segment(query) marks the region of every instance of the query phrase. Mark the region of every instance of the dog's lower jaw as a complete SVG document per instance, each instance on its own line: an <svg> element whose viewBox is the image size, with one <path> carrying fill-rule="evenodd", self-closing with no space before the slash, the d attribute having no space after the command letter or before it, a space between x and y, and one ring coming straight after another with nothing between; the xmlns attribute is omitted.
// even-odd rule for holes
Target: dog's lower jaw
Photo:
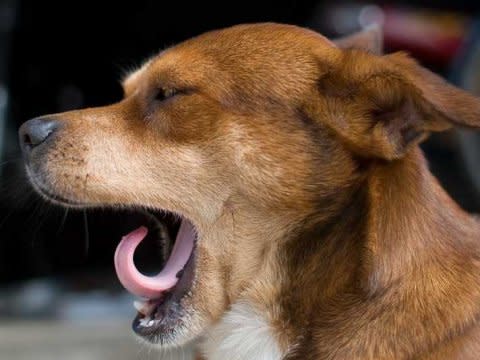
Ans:
<svg viewBox="0 0 480 360"><path fill-rule="evenodd" d="M293 214L274 215L269 211L254 209L250 206L242 206L236 203L233 214L227 211L218 218L214 225L205 228L198 242L197 259L198 264L211 264L211 268L197 268L195 283L192 289L191 305L187 309L184 324L173 339L169 343L161 342L153 346L161 348L169 348L183 345L189 342L198 340L208 359L226 358L243 359L241 353L233 352L232 346L243 340L250 341L252 347L245 354L259 354L268 345L268 353L281 354L285 353L285 343L280 339L283 335L276 332L271 322L275 317L270 315L270 301L278 301L278 296L269 296L278 293L277 281L271 282L272 279L279 279L279 268L277 260L279 246L286 236L286 228L287 218L292 220ZM235 244L234 253L229 253L221 246L226 243ZM234 221L239 218L243 218L242 227ZM259 357L267 359L281 359L277 357ZM269 226L258 227L258 222ZM226 357L222 357L226 349L228 349ZM212 267L221 271L212 271ZM208 242L211 246L203 247ZM252 339L254 333L258 335Z"/></svg>

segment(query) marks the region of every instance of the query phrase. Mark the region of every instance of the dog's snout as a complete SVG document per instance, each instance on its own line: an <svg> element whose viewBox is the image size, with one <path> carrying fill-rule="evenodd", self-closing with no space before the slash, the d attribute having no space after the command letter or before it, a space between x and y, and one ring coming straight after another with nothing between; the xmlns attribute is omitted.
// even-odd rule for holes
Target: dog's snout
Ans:
<svg viewBox="0 0 480 360"><path fill-rule="evenodd" d="M35 118L26 122L20 127L19 132L19 138L21 147L25 154L30 151L34 148L43 143L47 138L53 134L58 127L58 121L48 118Z"/></svg>

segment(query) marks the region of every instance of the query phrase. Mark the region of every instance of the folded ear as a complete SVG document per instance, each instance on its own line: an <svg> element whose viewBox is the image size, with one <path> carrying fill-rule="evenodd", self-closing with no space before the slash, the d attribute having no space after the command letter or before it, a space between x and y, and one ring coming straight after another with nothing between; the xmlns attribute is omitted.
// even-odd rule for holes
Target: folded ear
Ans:
<svg viewBox="0 0 480 360"><path fill-rule="evenodd" d="M375 24L376 25L371 25L360 31L356 33L337 39L333 41L339 48L346 49L358 49L363 50L379 55L383 53L383 33L382 29L379 25Z"/></svg>
<svg viewBox="0 0 480 360"><path fill-rule="evenodd" d="M316 117L321 117L355 151L364 156L372 156L391 160L402 157L410 148L426 138L430 132L447 130L453 126L480 127L480 100L472 95L449 84L438 76L419 65L405 54L400 53L384 56L377 56L360 51L341 51L340 56L327 66L327 70L319 81L320 109L318 106Z"/></svg>

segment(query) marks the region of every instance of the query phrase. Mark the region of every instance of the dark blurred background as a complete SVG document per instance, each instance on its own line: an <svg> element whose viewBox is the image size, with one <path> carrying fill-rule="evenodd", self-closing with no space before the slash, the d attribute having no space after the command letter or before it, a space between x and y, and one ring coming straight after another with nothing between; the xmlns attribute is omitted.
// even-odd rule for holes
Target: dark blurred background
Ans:
<svg viewBox="0 0 480 360"><path fill-rule="evenodd" d="M66 211L45 203L30 190L23 173L16 132L21 123L38 115L105 104L119 100L122 94L118 79L161 49L208 30L249 22L274 21L306 26L332 37L341 36L378 22L384 26L386 51L407 50L422 63L458 85L480 94L480 16L480 1L387 1L383 2L333 1L212 2L156 1L144 0L104 3L97 1L34 1L0 0L0 359L102 359L159 358L137 350L129 336L129 322L133 316L130 297L120 288L113 271L113 253L120 236L132 229L119 220L121 215L101 211L91 212ZM472 132L456 131L433 137L423 145L435 173L451 195L468 211L480 211L480 136Z"/></svg>

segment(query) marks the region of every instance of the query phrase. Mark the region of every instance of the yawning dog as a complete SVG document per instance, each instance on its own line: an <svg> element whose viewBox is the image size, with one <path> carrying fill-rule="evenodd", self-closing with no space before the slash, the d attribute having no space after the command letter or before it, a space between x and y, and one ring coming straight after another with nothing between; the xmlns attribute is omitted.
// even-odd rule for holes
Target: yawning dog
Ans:
<svg viewBox="0 0 480 360"><path fill-rule="evenodd" d="M168 231L177 238L171 242L165 237L165 246L172 247L163 270L153 278L138 272L132 259L135 248L150 231L143 225L123 238L114 257L120 282L143 301L136 304L139 313L133 324L134 331L146 341L165 348L194 343L204 359L480 359L480 223L454 203L431 174L418 144L431 132L447 130L454 126L480 127L480 100L450 85L401 52L382 56L380 31L375 28L334 42L312 31L288 25L256 24L209 32L161 52L123 80L124 98L114 105L45 116L27 121L19 131L27 172L35 189L52 202L74 208L101 207L146 210L168 220Z"/></svg>

